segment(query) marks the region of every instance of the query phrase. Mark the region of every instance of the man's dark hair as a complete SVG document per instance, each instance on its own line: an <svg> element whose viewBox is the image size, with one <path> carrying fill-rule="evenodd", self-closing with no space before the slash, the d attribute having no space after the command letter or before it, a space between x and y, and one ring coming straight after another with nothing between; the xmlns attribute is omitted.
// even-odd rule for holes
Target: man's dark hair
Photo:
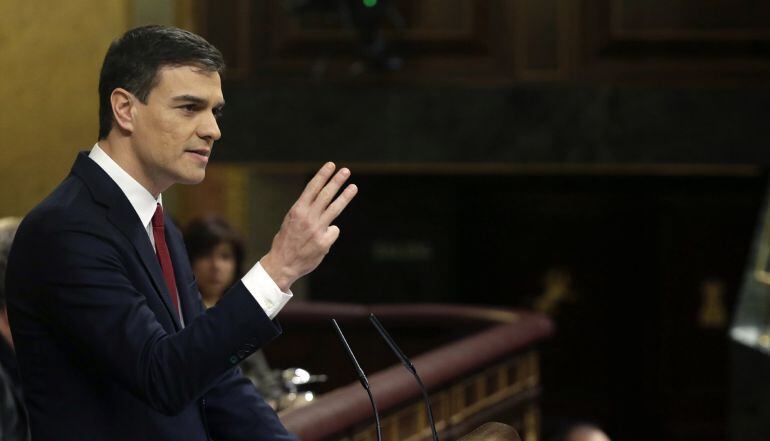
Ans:
<svg viewBox="0 0 770 441"><path fill-rule="evenodd" d="M151 25L131 29L111 44L105 56L99 80L99 139L105 139L111 130L113 118L110 97L114 89L123 88L137 97L142 103L146 103L151 90L157 83L157 73L162 67L192 65L206 71L223 73L225 65L221 52L201 37L191 32L173 27Z"/></svg>

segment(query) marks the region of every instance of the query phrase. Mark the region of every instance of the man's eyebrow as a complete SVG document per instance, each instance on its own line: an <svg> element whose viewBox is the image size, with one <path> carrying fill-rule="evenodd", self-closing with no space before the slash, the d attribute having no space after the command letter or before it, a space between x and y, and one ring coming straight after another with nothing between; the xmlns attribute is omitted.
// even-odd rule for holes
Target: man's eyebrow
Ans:
<svg viewBox="0 0 770 441"><path fill-rule="evenodd" d="M202 106L206 106L208 104L208 100L197 96L184 94L186 95L181 95L173 97L171 101L180 102L191 102ZM220 108L220 109L224 107L225 103L224 101L220 101L215 107Z"/></svg>
<svg viewBox="0 0 770 441"><path fill-rule="evenodd" d="M203 105L207 104L207 100L193 95L180 95L172 98L173 101L183 102L192 102L198 104L203 104Z"/></svg>

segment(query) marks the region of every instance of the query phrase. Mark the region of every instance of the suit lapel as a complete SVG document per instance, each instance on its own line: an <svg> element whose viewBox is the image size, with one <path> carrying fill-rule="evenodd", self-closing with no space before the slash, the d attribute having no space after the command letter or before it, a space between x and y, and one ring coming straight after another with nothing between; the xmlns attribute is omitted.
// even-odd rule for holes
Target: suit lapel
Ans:
<svg viewBox="0 0 770 441"><path fill-rule="evenodd" d="M126 211L123 207L113 207L108 216L113 224L128 238L136 250L145 269L150 275L157 294L160 296L168 313L174 321L177 330L182 328L178 315L172 301L164 280L162 270L156 254L150 242L146 231L141 225L129 202L125 201L134 217L127 222Z"/></svg>
<svg viewBox="0 0 770 441"><path fill-rule="evenodd" d="M81 152L75 162L72 172L81 178L89 189L95 200L108 207L108 219L129 241L138 254L145 269L149 275L157 294L161 299L167 312L171 317L178 331L182 328L163 278L162 270L145 228L141 223L135 211L128 200L114 181L96 164L87 156L87 152Z"/></svg>
<svg viewBox="0 0 770 441"><path fill-rule="evenodd" d="M193 279L189 262L189 258L184 248L184 244L180 234L167 215L164 220L166 239L174 270L181 308L185 323L191 322L199 313L199 294L192 291L190 286Z"/></svg>

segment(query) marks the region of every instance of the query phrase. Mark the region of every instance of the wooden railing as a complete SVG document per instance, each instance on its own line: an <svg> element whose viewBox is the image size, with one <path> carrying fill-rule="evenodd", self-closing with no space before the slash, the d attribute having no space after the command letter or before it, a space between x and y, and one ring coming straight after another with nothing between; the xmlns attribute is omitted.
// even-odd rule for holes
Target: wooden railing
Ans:
<svg viewBox="0 0 770 441"><path fill-rule="evenodd" d="M334 317L354 330L351 334L358 335L365 326L368 313L373 312L402 339L412 333L435 329L438 334L450 329L453 335L467 331L464 336L438 345L413 358L413 362L430 393L434 416L442 441L455 439L487 421L498 420L511 424L519 430L525 441L536 441L539 435L539 411L537 403L540 386L537 344L553 332L552 323L544 316L530 312L444 305L392 305L302 304L298 302L282 312L281 319L287 334L319 334L316 326ZM375 439L371 408L366 394L357 381L324 393L307 406L280 413L283 423L304 441L338 440L353 441ZM381 413L384 439L391 441L418 441L430 438L430 428L420 392L413 377L398 363L369 375L369 382ZM364 339L371 346L380 347L382 355L390 355L386 346L372 334ZM344 363L344 355L339 351L324 348L327 357L339 357ZM344 365L342 378L352 378L352 368ZM297 331L304 327L311 332Z"/></svg>

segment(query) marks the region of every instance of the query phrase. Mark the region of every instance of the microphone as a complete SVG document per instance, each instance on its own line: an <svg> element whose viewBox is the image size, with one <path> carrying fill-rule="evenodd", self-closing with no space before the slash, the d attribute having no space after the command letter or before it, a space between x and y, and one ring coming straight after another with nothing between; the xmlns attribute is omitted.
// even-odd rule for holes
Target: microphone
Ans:
<svg viewBox="0 0 770 441"><path fill-rule="evenodd" d="M375 418L377 435L377 440L382 441L381 427L380 418L375 400L370 388L368 381L364 372L360 366L340 328L336 320L332 319L333 326L342 344L349 359L355 370L361 384L368 394L373 410Z"/></svg>
<svg viewBox="0 0 770 441"><path fill-rule="evenodd" d="M432 432L433 440L435 441L439 441L431 408L430 402L427 391L421 379L412 363L401 350L387 331L374 314L370 313L369 318L372 323L391 349L394 354L398 357L406 368L415 378L422 392L424 401L426 408L428 417Z"/></svg>

